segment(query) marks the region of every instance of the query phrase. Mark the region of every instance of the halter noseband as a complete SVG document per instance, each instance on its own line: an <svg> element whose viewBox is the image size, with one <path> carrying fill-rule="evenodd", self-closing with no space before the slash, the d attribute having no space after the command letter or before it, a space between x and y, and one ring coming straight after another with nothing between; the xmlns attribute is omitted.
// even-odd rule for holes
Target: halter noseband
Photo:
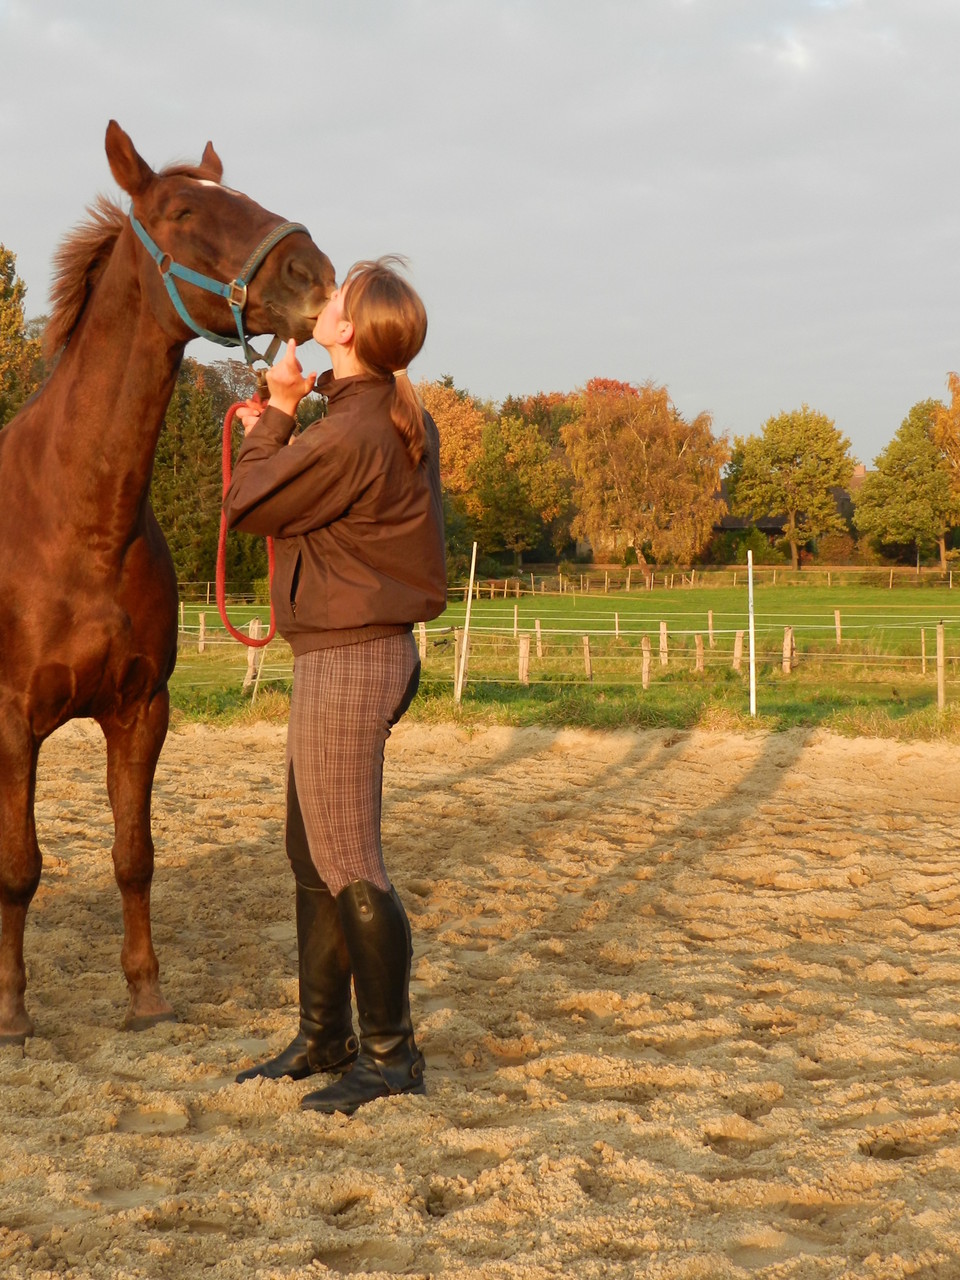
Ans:
<svg viewBox="0 0 960 1280"><path fill-rule="evenodd" d="M138 237L157 266L171 301L178 315L195 334L223 346L240 346L249 366L259 359L270 360L270 355L262 356L248 344L243 322L243 312L247 299L247 288L262 263L275 246L290 233L298 232L309 234L306 227L299 223L283 222L273 229L252 252L235 279L229 283L223 283L176 262L158 247L141 223L131 212L130 222ZM234 317L239 338L225 337L207 330L194 321L187 310L176 284L177 278L226 299Z"/></svg>

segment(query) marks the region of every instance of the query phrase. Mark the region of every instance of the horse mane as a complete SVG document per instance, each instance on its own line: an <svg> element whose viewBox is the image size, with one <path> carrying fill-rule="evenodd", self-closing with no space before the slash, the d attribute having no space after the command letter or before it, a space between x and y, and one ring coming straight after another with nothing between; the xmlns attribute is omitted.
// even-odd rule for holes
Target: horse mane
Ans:
<svg viewBox="0 0 960 1280"><path fill-rule="evenodd" d="M53 359L64 346L77 323L93 288L103 271L126 219L126 215L115 202L102 195L88 209L89 219L73 229L59 246L54 258L54 278L51 290L52 311L44 332L44 352L47 359Z"/></svg>
<svg viewBox="0 0 960 1280"><path fill-rule="evenodd" d="M51 362L66 344L81 315L94 286L105 268L127 216L117 203L101 194L87 210L88 220L77 225L61 243L54 257L54 278L51 290L52 311L43 335L44 354ZM199 165L175 164L163 169L157 177L185 176L202 179L214 179L218 176Z"/></svg>

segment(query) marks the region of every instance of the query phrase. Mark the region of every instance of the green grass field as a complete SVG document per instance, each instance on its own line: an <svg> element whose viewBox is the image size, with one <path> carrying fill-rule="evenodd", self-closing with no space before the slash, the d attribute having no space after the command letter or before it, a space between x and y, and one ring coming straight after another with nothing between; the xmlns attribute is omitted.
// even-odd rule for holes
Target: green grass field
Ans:
<svg viewBox="0 0 960 1280"><path fill-rule="evenodd" d="M895 589L845 582L828 587L813 577L772 585L769 573L755 588L758 717L750 718L746 635L741 672L732 670L736 633L748 629L747 585L657 587L654 591L531 593L503 598L502 586L471 601L469 666L462 704L454 706L455 630L464 627L466 608L461 591L442 617L428 624L421 690L409 714L417 719L459 718L468 723L577 725L609 728L649 726L765 727L822 726L846 733L906 737L960 737L960 587L896 585ZM242 693L248 653L224 633L214 607L185 604L178 668L171 686L176 714L189 718L285 717L293 662L289 648L278 639L266 649L252 706L253 685ZM937 710L936 642L940 622L944 623L946 710ZM519 638L530 635L529 685L521 685L518 672ZM267 621L267 607L232 606L231 621L245 627L253 615ZM796 656L789 675L783 672L784 627L792 626ZM641 688L644 636L651 650L649 688ZM200 611L206 615L207 652L196 652ZM660 623L667 627L668 665L660 664ZM586 672L583 636L589 637L591 679ZM536 656L536 621L540 621L542 657ZM697 669L697 636L702 644L702 670ZM841 642L836 638L836 610L840 610Z"/></svg>

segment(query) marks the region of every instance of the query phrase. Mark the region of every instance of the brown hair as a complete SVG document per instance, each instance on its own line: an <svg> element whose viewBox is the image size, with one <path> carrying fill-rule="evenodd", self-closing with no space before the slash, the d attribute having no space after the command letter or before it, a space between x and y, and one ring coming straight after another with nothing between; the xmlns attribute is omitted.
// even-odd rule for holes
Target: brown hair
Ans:
<svg viewBox="0 0 960 1280"><path fill-rule="evenodd" d="M343 282L343 315L354 325L354 352L364 369L383 378L396 374L391 418L402 438L413 465L418 465L424 453L425 437L422 406L405 369L423 347L427 329L427 316L422 300L412 287L394 268L394 264L403 265L403 259L391 255L374 261L361 261L351 267Z"/></svg>

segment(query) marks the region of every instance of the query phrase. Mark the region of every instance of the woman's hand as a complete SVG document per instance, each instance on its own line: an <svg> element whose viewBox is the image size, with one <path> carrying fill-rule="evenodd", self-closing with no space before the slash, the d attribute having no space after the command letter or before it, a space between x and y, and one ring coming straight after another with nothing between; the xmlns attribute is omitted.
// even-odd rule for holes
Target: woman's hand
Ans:
<svg viewBox="0 0 960 1280"><path fill-rule="evenodd" d="M316 377L315 371L305 376L296 355L296 342L292 338L287 344L283 358L267 372L266 379L269 392L269 404L292 416L294 415L301 400L313 390Z"/></svg>
<svg viewBox="0 0 960 1280"><path fill-rule="evenodd" d="M245 436L256 427L265 406L259 400L249 399L238 407L235 415L242 423Z"/></svg>

